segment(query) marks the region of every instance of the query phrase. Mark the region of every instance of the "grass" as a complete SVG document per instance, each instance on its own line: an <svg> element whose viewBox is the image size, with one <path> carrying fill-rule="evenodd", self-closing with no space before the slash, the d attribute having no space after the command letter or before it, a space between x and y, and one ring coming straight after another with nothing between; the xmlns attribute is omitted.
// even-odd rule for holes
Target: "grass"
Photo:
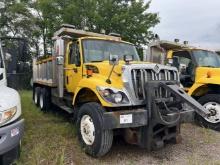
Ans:
<svg viewBox="0 0 220 165"><path fill-rule="evenodd" d="M35 106L32 102L31 95L32 95L30 91L20 91L21 96L22 108L22 116L25 120L25 133L22 142L21 157L17 163L19 165L46 164L50 164L59 165L66 164L65 153L69 148L71 146L76 142L76 130L72 123L68 119L67 115L60 115L60 112L57 111L45 113L40 111L40 109Z"/></svg>
<svg viewBox="0 0 220 165"><path fill-rule="evenodd" d="M152 152L148 152L139 148L138 146L126 145L123 143L115 143L109 153L102 158L96 159L86 155L82 149L81 149L77 139L75 126L71 123L69 115L59 110L53 108L50 112L44 113L32 103L32 92L28 91L20 91L23 111L22 117L25 119L25 133L22 142L21 157L16 163L19 165L59 165L98 164L129 164L177 164L181 162L180 164L190 164L194 165L201 164L220 165L220 144L218 140L220 137L219 133L214 131L189 124L183 125L182 129L183 141L182 143L174 146L170 145L167 146L163 149Z"/></svg>

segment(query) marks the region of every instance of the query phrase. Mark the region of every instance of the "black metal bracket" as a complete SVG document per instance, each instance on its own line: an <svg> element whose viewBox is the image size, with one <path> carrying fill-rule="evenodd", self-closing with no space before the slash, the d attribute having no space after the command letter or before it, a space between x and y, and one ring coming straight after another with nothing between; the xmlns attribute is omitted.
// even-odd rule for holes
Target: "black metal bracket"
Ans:
<svg viewBox="0 0 220 165"><path fill-rule="evenodd" d="M177 85L172 83L165 82L161 82L160 81L159 86L163 87L163 88L168 90L179 99L183 102L187 103L190 106L200 115L203 117L206 117L210 115L210 112L206 109L199 103L194 99L191 97L182 89Z"/></svg>

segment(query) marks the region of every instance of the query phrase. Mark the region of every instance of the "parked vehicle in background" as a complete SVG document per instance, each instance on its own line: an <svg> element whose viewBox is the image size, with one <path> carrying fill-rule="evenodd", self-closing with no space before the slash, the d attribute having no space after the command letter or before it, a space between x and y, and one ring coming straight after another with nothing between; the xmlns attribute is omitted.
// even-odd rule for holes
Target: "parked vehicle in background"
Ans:
<svg viewBox="0 0 220 165"><path fill-rule="evenodd" d="M18 92L11 88L7 87L6 73L5 62L11 58L11 55L3 52L1 44L1 39L0 42L0 164L3 165L7 165L12 163L15 159L19 157L19 151L22 137L24 129L24 121L21 117L21 106L20 97L18 93Z"/></svg>
<svg viewBox="0 0 220 165"><path fill-rule="evenodd" d="M194 98L199 102L209 111L213 114L212 117L206 118L200 116L196 113L195 118L200 125L216 130L220 130L220 125L219 121L220 115L220 62L220 56L213 51L203 49L190 46L185 41L183 45L177 42L179 41L173 42L160 40L156 40L150 44L146 53L145 60L146 61L174 66L178 69L180 76L180 81L184 88L187 93Z"/></svg>
<svg viewBox="0 0 220 165"><path fill-rule="evenodd" d="M193 118L194 111L185 106L187 104L193 107L197 112L203 116L211 115L201 105L179 88L178 84L179 78L177 69L174 67L143 62L140 61L135 46L132 44L121 40L121 37L115 34L108 35L90 32L76 29L71 25L63 25L54 35L54 51L52 56L48 57L41 57L33 59L33 99L35 103L42 111L47 111L52 103L58 106L74 116L77 122L77 130L80 143L85 152L92 156L97 157L105 155L111 148L114 134L121 135L129 143L138 145L149 150L160 148L168 141L180 142L180 122L189 121Z"/></svg>
<svg viewBox="0 0 220 165"><path fill-rule="evenodd" d="M7 86L17 90L27 89L31 89L30 83L32 75L32 68L31 64L32 62L32 58L29 49L28 41L23 38L7 37L1 37L2 44L2 48L4 52L4 53L8 53L12 55L9 61L7 61L6 66Z"/></svg>

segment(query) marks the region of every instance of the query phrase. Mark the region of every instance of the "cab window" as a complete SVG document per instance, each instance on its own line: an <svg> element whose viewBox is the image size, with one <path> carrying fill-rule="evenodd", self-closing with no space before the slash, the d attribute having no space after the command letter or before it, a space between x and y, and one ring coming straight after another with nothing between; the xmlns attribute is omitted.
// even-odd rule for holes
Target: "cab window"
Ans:
<svg viewBox="0 0 220 165"><path fill-rule="evenodd" d="M187 51L180 51L178 52L174 52L173 56L173 59L176 59L172 61L175 61L175 65L176 65L180 72L180 80L181 84L185 87L191 87L193 84L195 77L195 66L191 57L191 54Z"/></svg>
<svg viewBox="0 0 220 165"><path fill-rule="evenodd" d="M181 72L184 74L190 74L191 71L192 73L192 68L193 64L190 53L189 53L186 51L180 51L178 52L174 52L173 56L177 64L175 65L179 67L177 67L180 71Z"/></svg>
<svg viewBox="0 0 220 165"><path fill-rule="evenodd" d="M70 45L69 55L68 60L69 58L68 63L69 64L79 64L80 62L80 58L78 44L76 43L74 43Z"/></svg>

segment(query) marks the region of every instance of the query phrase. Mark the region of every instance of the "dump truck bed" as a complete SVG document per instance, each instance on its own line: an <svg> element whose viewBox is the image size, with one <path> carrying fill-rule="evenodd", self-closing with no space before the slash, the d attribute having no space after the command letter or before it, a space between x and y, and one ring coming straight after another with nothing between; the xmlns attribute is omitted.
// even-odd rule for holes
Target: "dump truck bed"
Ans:
<svg viewBox="0 0 220 165"><path fill-rule="evenodd" d="M56 87L57 86L56 79L55 57L50 57L41 60L37 60L35 57L33 60L33 82L36 83L52 87Z"/></svg>

